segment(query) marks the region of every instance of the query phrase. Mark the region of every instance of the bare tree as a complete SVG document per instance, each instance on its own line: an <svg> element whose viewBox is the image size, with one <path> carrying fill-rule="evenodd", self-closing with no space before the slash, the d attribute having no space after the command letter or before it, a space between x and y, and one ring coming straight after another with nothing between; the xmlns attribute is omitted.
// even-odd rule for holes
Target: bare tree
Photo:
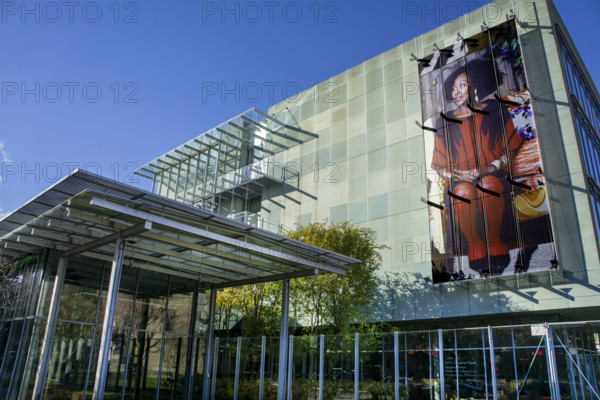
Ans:
<svg viewBox="0 0 600 400"><path fill-rule="evenodd" d="M19 289L22 282L19 272L19 267L13 259L2 256L0 256L0 348L3 347L5 332L9 327L18 299Z"/></svg>

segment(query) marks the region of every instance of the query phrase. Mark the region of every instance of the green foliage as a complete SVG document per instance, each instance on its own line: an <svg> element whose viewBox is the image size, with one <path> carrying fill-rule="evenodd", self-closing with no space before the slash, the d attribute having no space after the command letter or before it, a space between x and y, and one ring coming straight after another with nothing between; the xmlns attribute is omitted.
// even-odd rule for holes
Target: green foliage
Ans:
<svg viewBox="0 0 600 400"><path fill-rule="evenodd" d="M257 399L260 387L260 382L257 378L253 380L240 380L238 394L238 400L253 400ZM263 400L277 400L277 387L275 383L264 381L263 386Z"/></svg>
<svg viewBox="0 0 600 400"><path fill-rule="evenodd" d="M242 322L242 332L244 336L275 336L279 334L280 310L276 305L281 302L281 282L271 282L269 283L247 285L240 287L225 288L217 294L217 313L216 328L227 331L231 328L233 317L241 318Z"/></svg>
<svg viewBox="0 0 600 400"><path fill-rule="evenodd" d="M288 237L360 260L345 276L334 274L324 274L316 277L292 279L290 283L290 318L307 327L304 333L311 334L334 334L367 329L364 325L369 318L375 289L377 285L376 271L381 264L380 250L387 246L377 244L375 232L371 229L352 225L347 222L332 224L325 222L308 224L288 233ZM216 328L228 332L238 319L242 321L242 335L247 336L274 336L279 334L281 291L281 282L249 285L238 288L227 288L217 294L217 313ZM350 324L360 324L357 326L350 328Z"/></svg>
<svg viewBox="0 0 600 400"><path fill-rule="evenodd" d="M296 319L309 317L309 334L324 333L333 334L346 332L350 330L357 331L356 327L349 329L351 323L363 323L368 320L372 305L373 293L377 285L376 271L381 264L380 250L387 246L376 243L376 233L370 228L354 226L347 222L335 224L320 222L300 227L286 235L291 238L354 258L360 261L344 276L333 274L320 275L314 278L301 278L292 280L290 287L290 302L292 309L292 315L299 314Z"/></svg>
<svg viewBox="0 0 600 400"><path fill-rule="evenodd" d="M366 387L367 392L371 395L371 400L377 400L394 399L394 386L393 382L371 381L373 382L369 382L361 383L363 387L367 386ZM409 399L409 394L408 390L404 385L400 385L399 390L399 399Z"/></svg>
<svg viewBox="0 0 600 400"><path fill-rule="evenodd" d="M232 379L225 378L227 379L217 379L215 390L215 398L220 399L232 399L234 392L234 383Z"/></svg>

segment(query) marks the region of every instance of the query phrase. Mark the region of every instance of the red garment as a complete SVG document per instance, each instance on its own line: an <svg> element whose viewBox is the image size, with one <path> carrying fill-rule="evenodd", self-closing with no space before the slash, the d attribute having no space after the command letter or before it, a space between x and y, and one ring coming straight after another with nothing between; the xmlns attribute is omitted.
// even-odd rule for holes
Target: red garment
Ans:
<svg viewBox="0 0 600 400"><path fill-rule="evenodd" d="M475 113L470 116L460 119L463 123L447 122L447 129L439 128L436 134L432 164L432 168L438 171L445 169L449 171L466 171L477 169L483 174L487 166L493 161L499 159L507 154L507 148L506 143L508 143L508 152L511 157L515 154L523 143L523 139L517 134L511 118L506 111L505 115L507 122L503 125L500 104L496 102L487 102L484 110L490 114ZM504 125L504 133L501 126ZM506 142L504 138L506 134Z"/></svg>

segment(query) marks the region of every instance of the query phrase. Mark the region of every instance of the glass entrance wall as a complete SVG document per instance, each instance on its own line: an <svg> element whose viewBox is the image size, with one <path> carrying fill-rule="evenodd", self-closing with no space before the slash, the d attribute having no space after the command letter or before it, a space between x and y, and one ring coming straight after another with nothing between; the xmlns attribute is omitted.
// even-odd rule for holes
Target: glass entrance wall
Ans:
<svg viewBox="0 0 600 400"><path fill-rule="evenodd" d="M114 321L104 399L134 398L139 399L182 399L187 392L200 398L202 390L203 362L208 299L194 280L124 266ZM75 256L68 260L43 392L43 399L92 399L111 263ZM11 318L2 328L0 334L0 399L32 399L59 255L51 252L48 257L44 256L22 266L15 280L15 303Z"/></svg>
<svg viewBox="0 0 600 400"><path fill-rule="evenodd" d="M0 398L8 398L10 391L16 392L20 389L23 369L31 367L27 357L28 352L34 355L39 349L39 333L41 328L42 335L45 328L45 322L41 316L48 299L46 295L49 280L43 269L45 254L43 257L35 258L19 266L17 270L1 290L5 290L0 319Z"/></svg>
<svg viewBox="0 0 600 400"><path fill-rule="evenodd" d="M196 317L199 313L194 311L205 306L206 300L203 294L199 294L196 282L174 276L170 276L150 271L124 268L111 344L111 352L105 390L105 398L166 399L181 399L188 390L199 395L201 391L202 373L202 362L196 359L202 357L204 351L203 346L196 343L204 343L204 322ZM84 398L91 398L89 391Z"/></svg>

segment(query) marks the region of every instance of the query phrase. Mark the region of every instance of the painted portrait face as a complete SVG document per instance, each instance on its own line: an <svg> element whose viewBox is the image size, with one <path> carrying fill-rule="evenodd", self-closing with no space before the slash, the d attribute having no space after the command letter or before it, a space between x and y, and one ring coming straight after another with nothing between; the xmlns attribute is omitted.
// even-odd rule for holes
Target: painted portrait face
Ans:
<svg viewBox="0 0 600 400"><path fill-rule="evenodd" d="M469 99L469 87L467 78L466 73L462 73L457 76L454 82L452 89L452 97L457 106L462 106L468 103Z"/></svg>

